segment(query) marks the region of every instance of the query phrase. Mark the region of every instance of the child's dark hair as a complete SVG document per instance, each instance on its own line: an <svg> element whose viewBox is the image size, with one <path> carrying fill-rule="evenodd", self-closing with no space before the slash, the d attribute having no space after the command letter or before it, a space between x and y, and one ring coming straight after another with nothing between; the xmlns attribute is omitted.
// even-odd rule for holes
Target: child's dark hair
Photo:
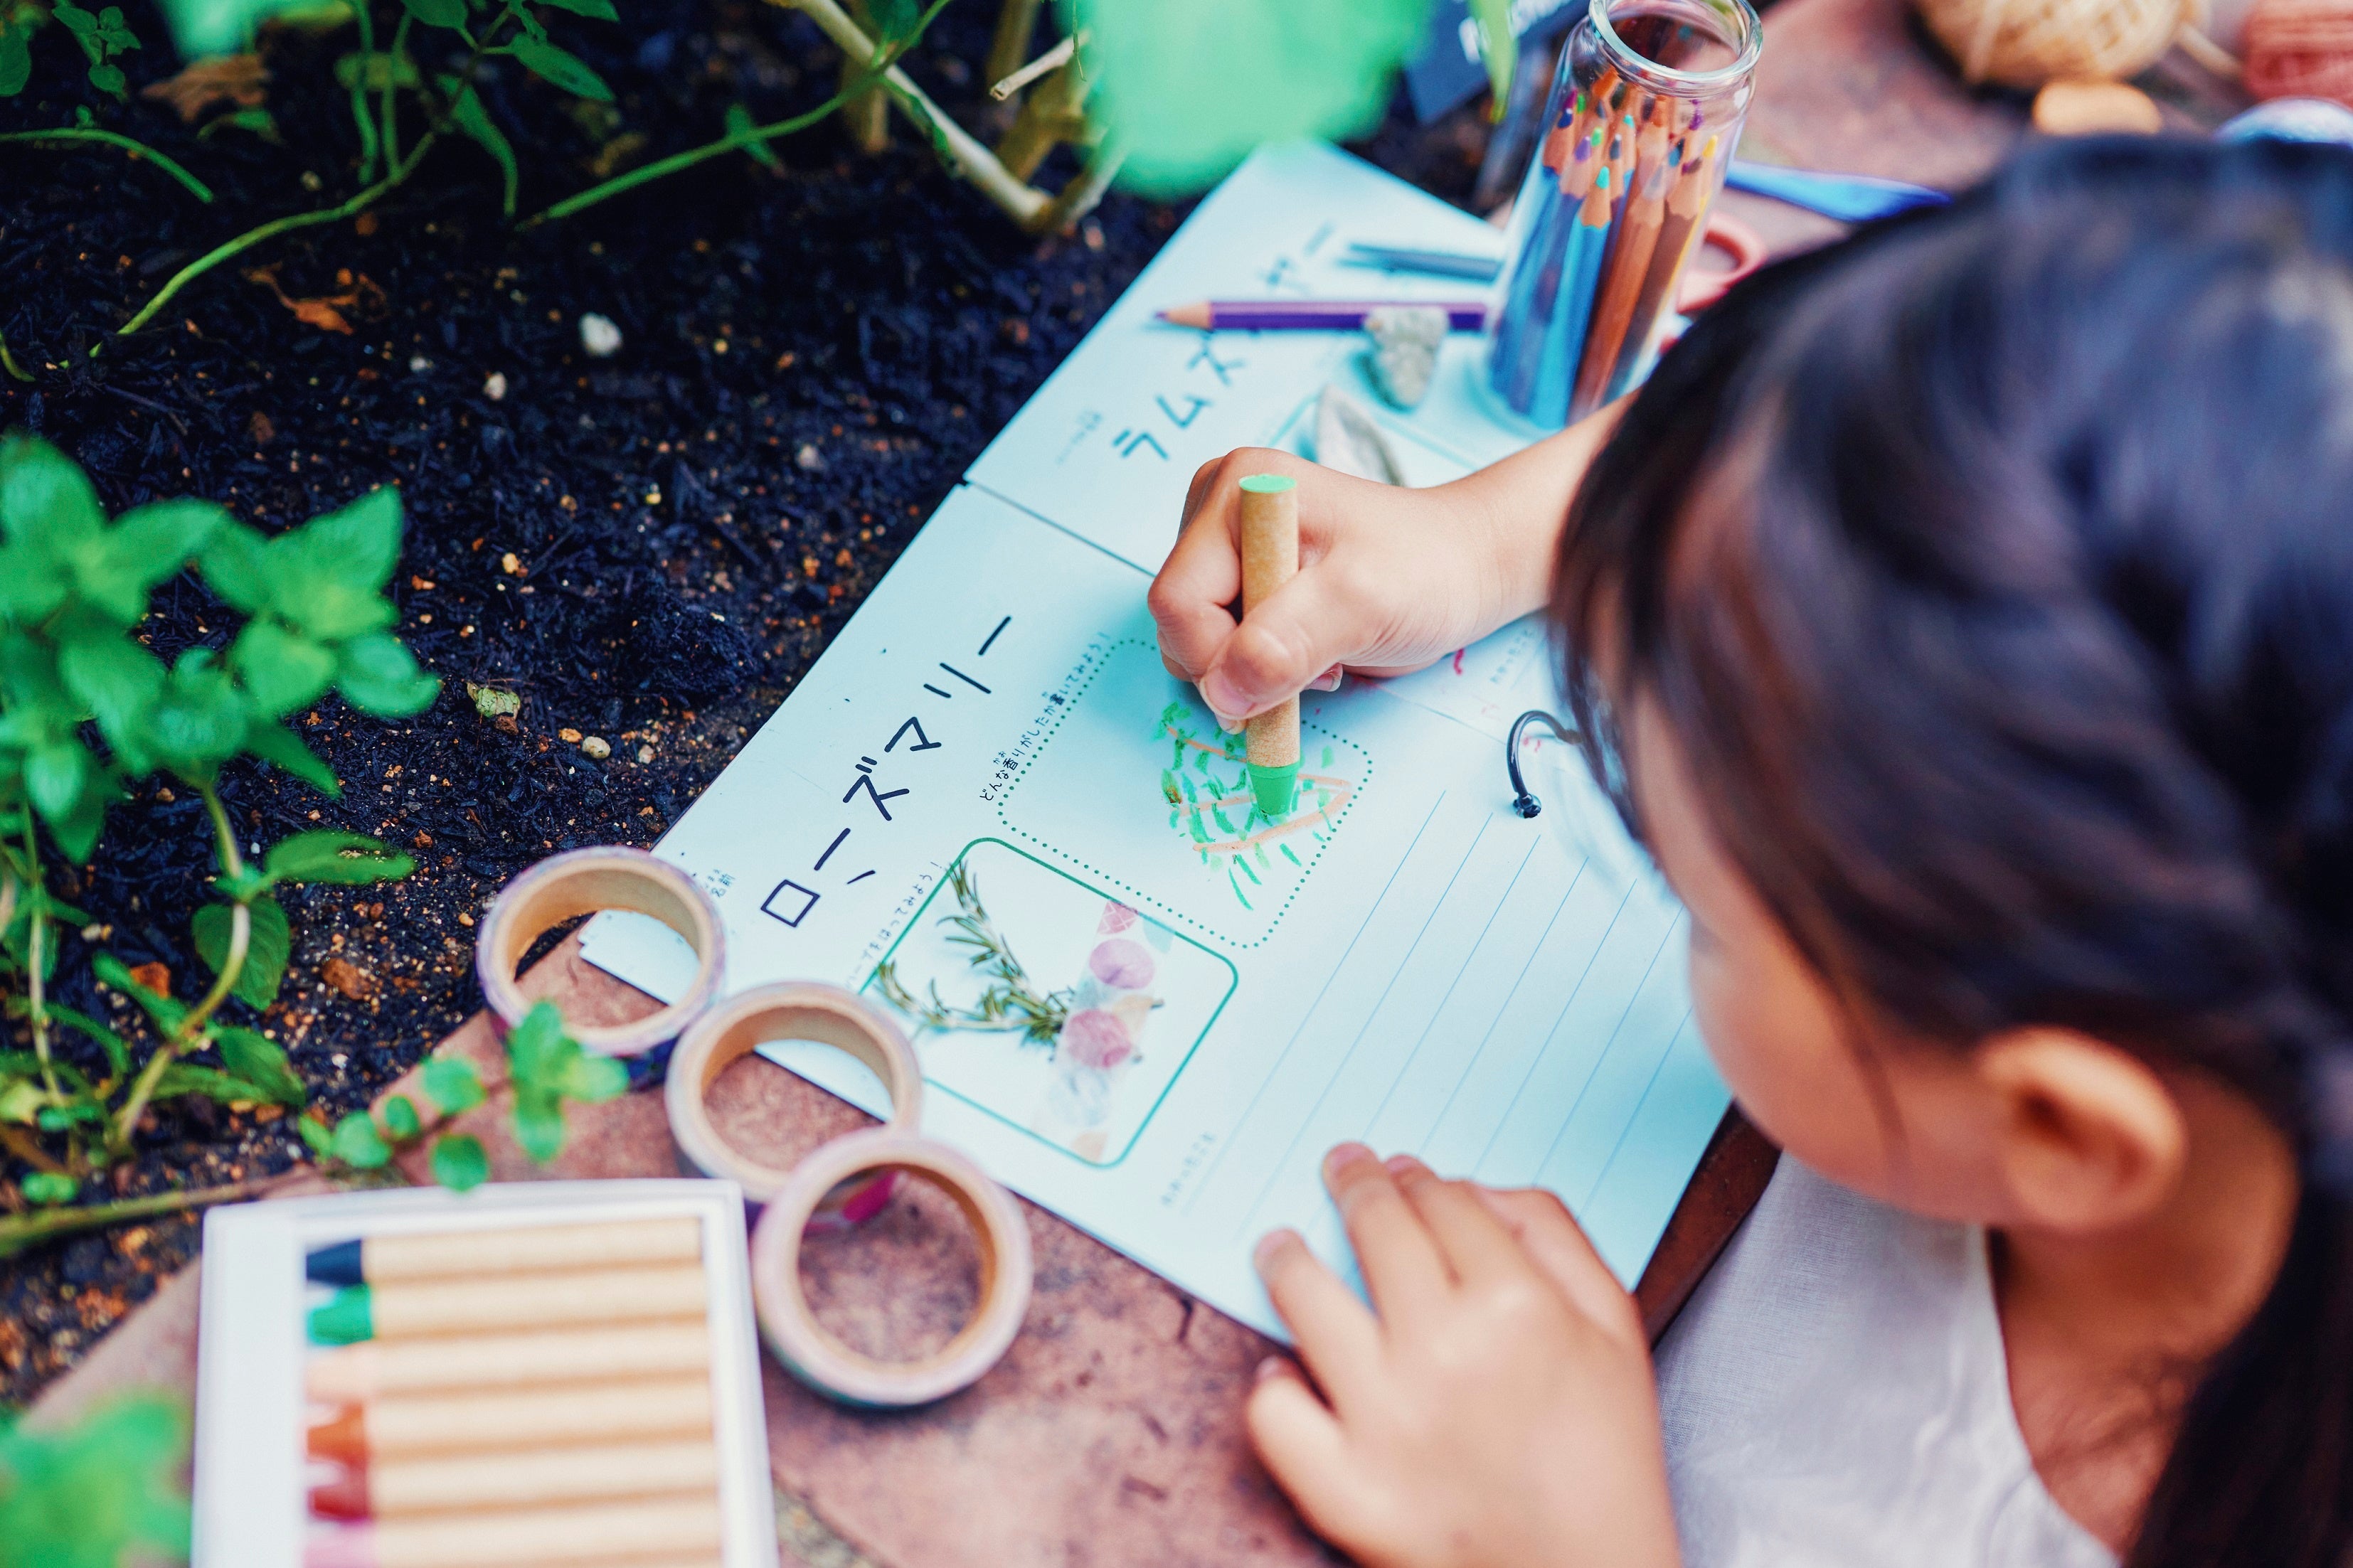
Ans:
<svg viewBox="0 0 2353 1568"><path fill-rule="evenodd" d="M2022 1024L2065 1026L2218 1076L2252 1098L2297 1141L2307 1179L2282 1274L2253 1322L2197 1378L2128 1564L2338 1565L2353 1542L2353 157L2336 148L2136 142L2040 146L1947 208L1902 217L1751 279L1667 355L1594 467L1576 504L1555 587L1577 712L1606 775L1613 742L1601 680L1654 701L1683 752L1720 842L1806 956L1842 995L1907 1032L1963 1045Z"/></svg>

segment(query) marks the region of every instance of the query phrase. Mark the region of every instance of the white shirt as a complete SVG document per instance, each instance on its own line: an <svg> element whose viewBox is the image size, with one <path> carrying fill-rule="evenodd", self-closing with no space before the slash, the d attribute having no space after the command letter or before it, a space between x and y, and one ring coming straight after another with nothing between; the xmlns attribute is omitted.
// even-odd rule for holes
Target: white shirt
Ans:
<svg viewBox="0 0 2353 1568"><path fill-rule="evenodd" d="M2057 1506L2037 1476L2013 1411L1983 1231L1921 1219L1856 1196L1784 1156L1765 1194L1661 1345L1657 1359L1669 1476L1686 1568L2115 1568L2115 1555Z"/></svg>

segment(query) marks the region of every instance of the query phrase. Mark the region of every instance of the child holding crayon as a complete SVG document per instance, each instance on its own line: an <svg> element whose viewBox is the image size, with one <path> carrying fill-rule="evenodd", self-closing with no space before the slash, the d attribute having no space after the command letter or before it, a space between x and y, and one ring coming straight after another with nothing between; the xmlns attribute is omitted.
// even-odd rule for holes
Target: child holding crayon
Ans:
<svg viewBox="0 0 2353 1568"><path fill-rule="evenodd" d="M1744 1110L1788 1152L1757 1210L1651 1360L1632 1303L1548 1195L1488 1190L1347 1144L1324 1167L1361 1264L1369 1306L1282 1231L1260 1243L1259 1266L1300 1354L1263 1367L1247 1417L1266 1465L1315 1527L1366 1564L2339 1564L2353 1542L2353 158L2334 148L2147 142L2046 145L1978 191L1762 272L1706 315L1630 402L1454 486L1382 489L1257 450L1205 468L1151 599L1166 662L1227 719L1241 721L1340 668L1376 676L1418 667L1532 609L1548 609L1595 769L1688 909L1694 1016ZM1237 625L1234 477L1275 468L1298 476L1303 569Z"/></svg>

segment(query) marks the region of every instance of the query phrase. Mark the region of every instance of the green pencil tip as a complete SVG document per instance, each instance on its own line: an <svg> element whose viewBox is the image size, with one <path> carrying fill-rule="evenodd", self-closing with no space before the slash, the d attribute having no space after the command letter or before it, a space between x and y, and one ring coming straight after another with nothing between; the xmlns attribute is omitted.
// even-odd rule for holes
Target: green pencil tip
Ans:
<svg viewBox="0 0 2353 1568"><path fill-rule="evenodd" d="M308 1321L309 1337L315 1343L339 1345L364 1342L374 1338L370 1287L364 1284L340 1289L330 1300L311 1310Z"/></svg>
<svg viewBox="0 0 2353 1568"><path fill-rule="evenodd" d="M1281 821L1288 816L1295 794L1301 763L1295 762L1282 765L1249 764L1249 771L1255 804L1260 815L1271 821Z"/></svg>

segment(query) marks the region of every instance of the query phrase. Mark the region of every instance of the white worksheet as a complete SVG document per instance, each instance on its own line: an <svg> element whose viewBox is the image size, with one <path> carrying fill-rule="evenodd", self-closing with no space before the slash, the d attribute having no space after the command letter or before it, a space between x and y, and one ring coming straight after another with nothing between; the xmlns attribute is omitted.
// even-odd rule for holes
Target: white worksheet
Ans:
<svg viewBox="0 0 2353 1568"><path fill-rule="evenodd" d="M1517 711L1556 705L1553 653L1536 625L1515 625L1419 675L1305 699L1301 796L1280 823L1254 813L1239 744L1161 665L1145 598L1196 467L1240 444L1312 453L1315 398L1335 382L1376 411L1409 483L1438 483L1514 449L1471 394L1476 339L1450 341L1430 401L1409 415L1377 404L1352 333L1207 333L1156 325L1155 309L1205 297L1460 297L1461 284L1358 272L1332 260L1352 239L1494 250L1487 226L1329 147L1261 151L1214 193L967 475L782 707L656 848L712 892L727 927L727 989L812 977L856 988L906 1024L929 1080L923 1130L965 1148L1003 1182L1246 1323L1280 1331L1249 1263L1251 1241L1275 1225L1296 1226L1335 1266L1353 1269L1317 1173L1324 1151L1350 1137L1495 1184L1544 1184L1565 1197L1622 1280L1639 1276L1728 1100L1691 1023L1683 977L1683 917L1577 768L1547 768L1542 818L1513 813L1502 740ZM658 995L676 994L692 964L679 939L640 917L603 916L587 930L588 958ZM888 1107L867 1070L822 1047L781 1043L767 1054L873 1111Z"/></svg>

